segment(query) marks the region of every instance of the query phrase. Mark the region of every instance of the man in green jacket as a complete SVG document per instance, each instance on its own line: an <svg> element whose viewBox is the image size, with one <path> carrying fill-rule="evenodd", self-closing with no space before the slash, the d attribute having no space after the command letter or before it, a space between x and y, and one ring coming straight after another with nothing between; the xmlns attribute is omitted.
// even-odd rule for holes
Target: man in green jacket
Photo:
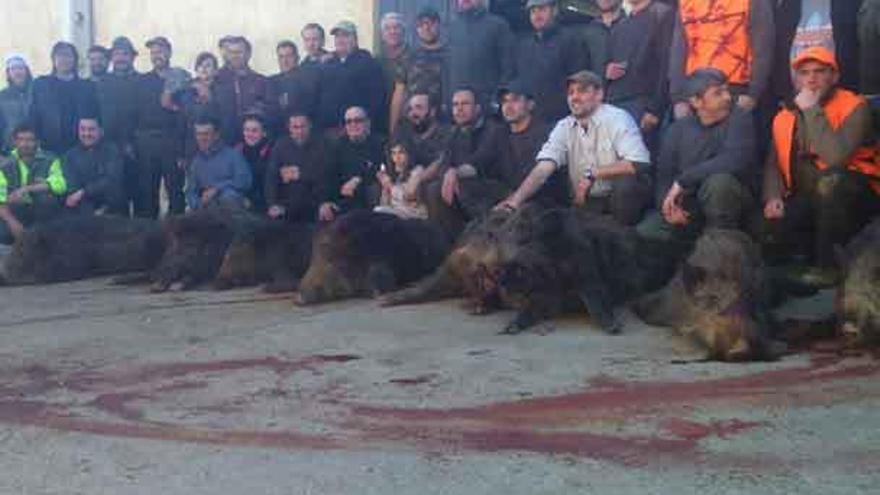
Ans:
<svg viewBox="0 0 880 495"><path fill-rule="evenodd" d="M46 220L60 211L60 200L68 190L60 159L53 155L39 149L36 131L28 125L20 125L13 132L15 147L8 158L0 163L0 221L0 244L10 244L21 235L25 226L37 221Z"/></svg>

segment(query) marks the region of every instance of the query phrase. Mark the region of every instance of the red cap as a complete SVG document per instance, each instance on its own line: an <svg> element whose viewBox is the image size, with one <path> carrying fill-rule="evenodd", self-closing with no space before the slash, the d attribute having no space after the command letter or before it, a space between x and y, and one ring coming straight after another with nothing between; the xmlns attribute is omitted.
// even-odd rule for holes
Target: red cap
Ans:
<svg viewBox="0 0 880 495"><path fill-rule="evenodd" d="M837 63L835 54L830 50L824 47L818 46L814 46L802 51L792 60L791 65L792 69L796 69L804 63L810 61L814 61L831 67L837 72L839 72L839 67Z"/></svg>

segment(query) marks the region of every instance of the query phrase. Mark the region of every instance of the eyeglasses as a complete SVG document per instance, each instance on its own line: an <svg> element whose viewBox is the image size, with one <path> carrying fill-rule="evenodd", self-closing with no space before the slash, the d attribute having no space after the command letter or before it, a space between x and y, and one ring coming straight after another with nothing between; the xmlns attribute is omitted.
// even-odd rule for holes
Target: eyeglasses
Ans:
<svg viewBox="0 0 880 495"><path fill-rule="evenodd" d="M364 123L368 120L365 118L362 117L358 118L353 118L345 119L344 122L346 125L353 124L359 124Z"/></svg>

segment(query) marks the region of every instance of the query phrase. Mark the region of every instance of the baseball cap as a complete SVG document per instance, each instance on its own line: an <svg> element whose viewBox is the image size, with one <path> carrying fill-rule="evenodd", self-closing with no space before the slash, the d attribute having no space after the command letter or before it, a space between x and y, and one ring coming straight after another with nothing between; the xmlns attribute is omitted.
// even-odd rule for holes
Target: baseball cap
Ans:
<svg viewBox="0 0 880 495"><path fill-rule="evenodd" d="M349 34L356 35L357 31L356 25L350 21L340 21L333 27L331 31L331 35L335 35L340 32L344 32Z"/></svg>
<svg viewBox="0 0 880 495"><path fill-rule="evenodd" d="M719 86L727 83L727 77L723 72L715 68L701 68L693 72L686 80L683 88L682 97L689 98L705 94L706 90L713 86Z"/></svg>
<svg viewBox="0 0 880 495"><path fill-rule="evenodd" d="M571 75L566 79L566 83L569 84L575 83L593 87L604 88L602 78L596 74L587 70L582 70Z"/></svg>
<svg viewBox="0 0 880 495"><path fill-rule="evenodd" d="M419 11L416 17L416 22L420 21L424 19L428 19L439 22L441 19L439 12L434 8L429 6L424 8Z"/></svg>
<svg viewBox="0 0 880 495"><path fill-rule="evenodd" d="M796 69L805 62L814 61L831 67L837 72L839 72L839 67L834 53L830 50L824 47L818 46L814 46L800 52L791 62L791 68Z"/></svg>
<svg viewBox="0 0 880 495"><path fill-rule="evenodd" d="M500 100L506 95L510 93L517 95L523 96L529 99L535 98L533 92L529 86L520 80L515 80L503 85L497 90L497 98Z"/></svg>
<svg viewBox="0 0 880 495"><path fill-rule="evenodd" d="M166 37L162 36L157 36L147 41L145 45L148 49L154 45L158 45L170 50L173 48L170 42Z"/></svg>
<svg viewBox="0 0 880 495"><path fill-rule="evenodd" d="M528 0L525 6L526 10L530 9L534 7L550 5L556 4L556 0Z"/></svg>

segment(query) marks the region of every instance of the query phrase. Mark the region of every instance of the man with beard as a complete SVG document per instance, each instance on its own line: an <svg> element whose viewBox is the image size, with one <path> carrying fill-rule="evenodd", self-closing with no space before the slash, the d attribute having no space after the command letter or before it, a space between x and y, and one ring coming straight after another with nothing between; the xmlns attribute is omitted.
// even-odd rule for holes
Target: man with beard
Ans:
<svg viewBox="0 0 880 495"><path fill-rule="evenodd" d="M412 163L416 167L428 167L440 158L450 134L450 129L440 123L437 117L438 110L436 102L426 93L416 92L409 98L406 111L406 120L401 123L395 136L397 140L405 142L410 150Z"/></svg>
<svg viewBox="0 0 880 495"><path fill-rule="evenodd" d="M440 25L441 21L439 13L430 7L420 11L416 18L418 45L401 64L394 86L391 108L391 122L393 126L404 117L404 104L417 94L426 94L432 102L442 102L447 90L448 80L448 47L440 38ZM441 107L438 111L443 112Z"/></svg>
<svg viewBox="0 0 880 495"><path fill-rule="evenodd" d="M172 53L170 41L163 37L158 37L148 41L146 46L149 50L152 70L138 78L136 98L137 113L135 138L138 161L138 192L135 199L135 216L142 218L157 218L159 214L159 196L160 184L164 183L169 203L169 213L174 214L183 213L186 205L183 193L184 179L183 166L185 121L181 113L162 105L162 96L165 91L166 80L164 76L171 70L170 62Z"/></svg>
<svg viewBox="0 0 880 495"><path fill-rule="evenodd" d="M110 53L108 49L100 45L94 45L87 51L87 57L89 68L90 80L97 83L108 74L108 71L110 63Z"/></svg>
<svg viewBox="0 0 880 495"><path fill-rule="evenodd" d="M118 37L113 40L110 52L112 71L96 83L97 94L104 131L103 140L113 144L118 148L123 161L125 214L128 215L128 203L135 201L138 191L138 166L135 154L135 133L138 111L137 103L138 81L140 76L134 68L134 61L138 54L130 40L125 37Z"/></svg>
<svg viewBox="0 0 880 495"><path fill-rule="evenodd" d="M583 71L568 77L568 103L572 113L556 125L537 157L537 163L515 192L504 201L503 207L517 209L536 194L558 170L566 170L570 181L571 202L575 207L584 208L596 213L608 215L624 225L634 225L639 221L651 198L650 177L650 156L637 125L626 111L603 102L604 93L602 79L597 75L588 71Z"/></svg>

